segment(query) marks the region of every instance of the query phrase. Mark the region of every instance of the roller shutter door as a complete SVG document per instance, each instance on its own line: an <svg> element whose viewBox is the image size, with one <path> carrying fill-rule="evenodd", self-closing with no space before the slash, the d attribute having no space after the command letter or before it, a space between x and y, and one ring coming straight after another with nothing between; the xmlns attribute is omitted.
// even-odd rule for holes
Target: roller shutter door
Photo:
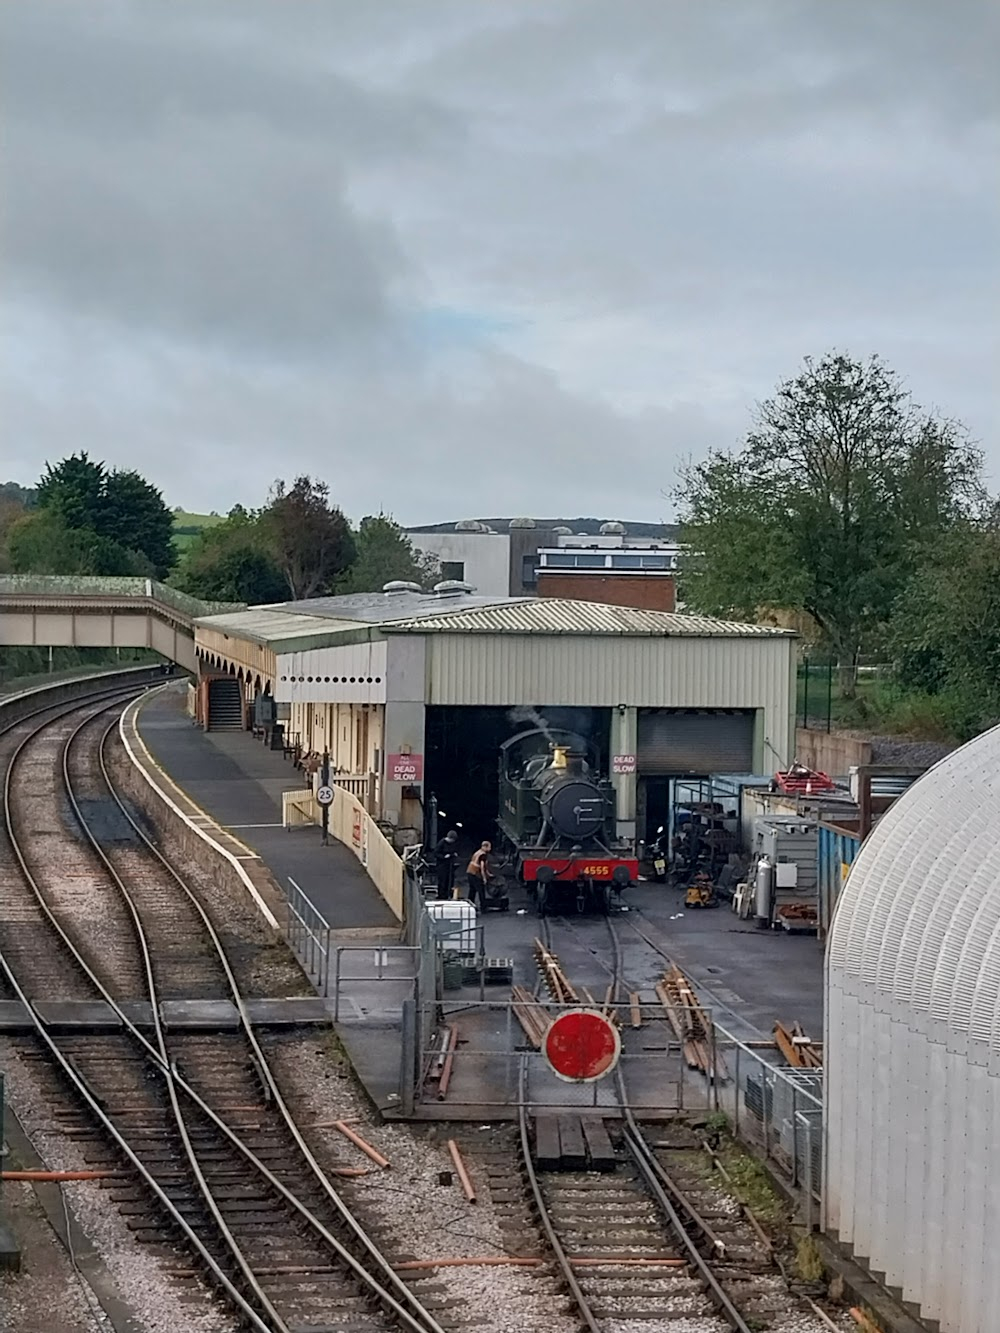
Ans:
<svg viewBox="0 0 1000 1333"><path fill-rule="evenodd" d="M638 712L637 766L640 773L651 776L675 774L748 773L753 771L753 736L755 715L754 711L644 709Z"/></svg>

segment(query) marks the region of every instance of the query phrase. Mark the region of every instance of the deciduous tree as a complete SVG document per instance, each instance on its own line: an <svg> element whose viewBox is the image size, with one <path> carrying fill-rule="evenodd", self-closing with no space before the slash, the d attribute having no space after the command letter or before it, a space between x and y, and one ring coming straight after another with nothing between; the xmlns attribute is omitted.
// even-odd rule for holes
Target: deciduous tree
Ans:
<svg viewBox="0 0 1000 1333"><path fill-rule="evenodd" d="M349 524L340 509L330 503L328 485L300 475L289 489L281 479L272 488L265 517L270 533L273 552L293 600L300 600L330 592L354 560L355 548Z"/></svg>
<svg viewBox="0 0 1000 1333"><path fill-rule="evenodd" d="M362 519L354 535L356 554L352 564L338 584L338 593L380 592L386 583L396 580L414 582L425 588L430 586L438 576L438 562L415 549L405 531L391 516L380 513Z"/></svg>
<svg viewBox="0 0 1000 1333"><path fill-rule="evenodd" d="M207 600L241 602L253 605L284 600L287 594L285 580L271 552L269 530L259 514L248 512L240 506L235 506L224 523L203 530L189 549L177 578L178 584L183 590Z"/></svg>
<svg viewBox="0 0 1000 1333"><path fill-rule="evenodd" d="M1000 721L1000 508L977 522L957 524L941 541L909 581L896 604L890 626L889 640L898 685L937 697L943 717L963 740Z"/></svg>
<svg viewBox="0 0 1000 1333"><path fill-rule="evenodd" d="M755 427L741 450L715 453L686 469L677 497L682 514L682 538L692 552L682 574L687 605L707 613L753 617L764 605L806 611L819 625L843 669L842 685L850 687L861 646L883 631L894 602L928 546L978 504L980 457L958 424L926 414L913 404L896 376L875 356L865 363L834 353L817 362L807 359L802 371L759 408Z"/></svg>

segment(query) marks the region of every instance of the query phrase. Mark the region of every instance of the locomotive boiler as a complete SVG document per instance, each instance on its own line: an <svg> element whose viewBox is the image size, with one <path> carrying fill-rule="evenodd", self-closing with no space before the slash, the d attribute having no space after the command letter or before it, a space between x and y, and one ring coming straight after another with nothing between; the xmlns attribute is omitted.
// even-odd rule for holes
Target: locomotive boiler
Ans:
<svg viewBox="0 0 1000 1333"><path fill-rule="evenodd" d="M534 898L540 915L557 906L575 905L576 911L609 911L612 900L638 878L638 865L632 845L617 839L614 787L589 763L587 742L573 732L533 729L514 736L500 747L499 804L498 823L519 875Z"/></svg>

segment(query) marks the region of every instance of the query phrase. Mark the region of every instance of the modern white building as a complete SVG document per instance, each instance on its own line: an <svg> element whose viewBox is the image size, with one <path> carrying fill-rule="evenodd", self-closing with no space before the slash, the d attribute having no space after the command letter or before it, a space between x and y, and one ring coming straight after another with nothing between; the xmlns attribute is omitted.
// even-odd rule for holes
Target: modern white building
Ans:
<svg viewBox="0 0 1000 1333"><path fill-rule="evenodd" d="M1000 727L956 750L919 779L882 818L854 861L835 912L827 953L825 1061L825 1228L943 1333L990 1333L1000 1327L1000 1269L992 1245L1000 1230L1000 819Z"/></svg>
<svg viewBox="0 0 1000 1333"><path fill-rule="evenodd" d="M640 552L647 552L659 569L675 569L679 547L668 528L657 525L632 525L638 532L617 521L589 521L586 529L574 530L572 526L555 521L518 518L507 520L463 520L453 525L436 525L431 528L410 528L406 531L415 548L435 557L441 564L441 578L467 582L484 596L516 596L535 592L540 568L623 570L640 566L628 561ZM570 548L575 555L560 559L561 548Z"/></svg>

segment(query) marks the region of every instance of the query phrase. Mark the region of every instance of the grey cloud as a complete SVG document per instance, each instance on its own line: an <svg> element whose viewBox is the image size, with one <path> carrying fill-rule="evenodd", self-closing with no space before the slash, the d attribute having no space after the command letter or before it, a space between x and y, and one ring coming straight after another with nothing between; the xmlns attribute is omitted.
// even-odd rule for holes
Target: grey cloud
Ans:
<svg viewBox="0 0 1000 1333"><path fill-rule="evenodd" d="M682 0L537 0L477 6L465 0L183 3L31 3L5 7L3 290L8 300L5 423L24 480L48 457L80 445L146 466L177 503L254 502L276 471L323 470L358 513L383 502L414 521L484 508L523 509L600 508L657 518L678 457L737 439L751 405L809 354L836 345L887 356L919 397L967 420L985 443L997 409L990 349L995 343L997 97L992 67L998 12L990 0L965 0L959 11L930 0L748 0L740 5ZM420 344L421 311L466 315L470 346Z"/></svg>

